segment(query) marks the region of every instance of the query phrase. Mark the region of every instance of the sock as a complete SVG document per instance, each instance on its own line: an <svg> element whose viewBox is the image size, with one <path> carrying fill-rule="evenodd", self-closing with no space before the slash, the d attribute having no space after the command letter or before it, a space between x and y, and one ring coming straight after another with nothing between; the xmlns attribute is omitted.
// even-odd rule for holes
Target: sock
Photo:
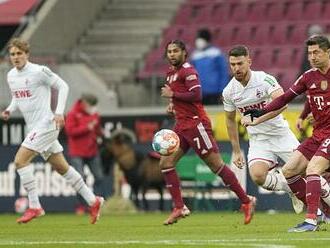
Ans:
<svg viewBox="0 0 330 248"><path fill-rule="evenodd" d="M321 176L320 178L321 182L320 180L321 186L321 197L324 202L329 206L330 206L330 187L327 181Z"/></svg>
<svg viewBox="0 0 330 248"><path fill-rule="evenodd" d="M307 175L306 178L307 182L306 187L306 194L307 208L306 218L316 219L317 214L317 210L319 206L320 201L321 189L320 176L315 174L311 174L313 175Z"/></svg>
<svg viewBox="0 0 330 248"><path fill-rule="evenodd" d="M236 176L235 175L226 165L223 165L216 173L217 175L221 177L225 185L227 186L236 194L243 204L249 203L251 201L250 200L245 192L239 183Z"/></svg>
<svg viewBox="0 0 330 248"><path fill-rule="evenodd" d="M28 194L29 206L29 208L41 208L41 203L40 205L37 189L37 185L36 181L34 177L34 169L32 165L29 165L22 168L18 169L17 170L17 171L20 177L21 183Z"/></svg>
<svg viewBox="0 0 330 248"><path fill-rule="evenodd" d="M163 173L167 189L169 190L171 196L174 203L174 206L177 208L181 208L185 205L184 204L181 193L180 185L180 181L175 169L176 168L172 168L168 169L163 169L162 172Z"/></svg>
<svg viewBox="0 0 330 248"><path fill-rule="evenodd" d="M300 200L306 205L307 205L306 200L306 183L305 179L300 176L301 175L297 175L286 179L289 187L299 200Z"/></svg>
<svg viewBox="0 0 330 248"><path fill-rule="evenodd" d="M67 181L76 191L78 193L82 196L89 206L92 206L93 204L96 200L96 198L94 194L88 187L83 180L82 176L72 167L70 166L68 170L63 176Z"/></svg>
<svg viewBox="0 0 330 248"><path fill-rule="evenodd" d="M264 188L271 191L284 191L290 194L292 194L292 192L286 180L283 175L279 170L276 170L272 172L267 173L266 179L263 185L261 186Z"/></svg>

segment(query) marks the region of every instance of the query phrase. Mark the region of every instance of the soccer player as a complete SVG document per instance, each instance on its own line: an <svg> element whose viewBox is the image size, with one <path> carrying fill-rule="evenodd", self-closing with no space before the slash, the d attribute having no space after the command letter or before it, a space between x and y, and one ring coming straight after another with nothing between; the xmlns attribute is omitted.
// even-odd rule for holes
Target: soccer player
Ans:
<svg viewBox="0 0 330 248"><path fill-rule="evenodd" d="M28 133L16 154L14 162L22 184L28 194L29 206L23 216L17 219L17 223L26 223L37 217L46 214L39 201L33 166L29 163L39 154L60 174L64 177L67 181L86 201L90 207L90 221L93 225L98 220L101 207L104 201L102 197L95 196L93 192L89 189L78 172L68 164L62 153L63 149L58 140L59 131L64 125L64 118L63 114L69 89L68 85L57 75L45 66L34 64L28 61L29 55L29 44L22 40L15 38L10 42L8 47L10 60L13 66L7 75L7 80L12 96L12 101L5 111L2 112L2 119L8 120L12 112L19 108L22 113L28 129ZM55 87L58 91L57 106L54 114L51 110L51 87Z"/></svg>
<svg viewBox="0 0 330 248"><path fill-rule="evenodd" d="M307 204L307 212L305 221L290 229L289 232L300 232L315 231L319 229L317 221L317 210L320 202L321 188L321 179L320 175L329 169L330 149L330 90L329 86L330 78L330 61L329 57L330 51L330 41L324 36L319 35L310 37L306 42L308 54L308 58L313 68L307 71L299 77L295 83L282 95L274 100L262 109L252 109L246 112L252 118L261 116L271 111L282 108L284 106L298 95L306 92L312 114L315 120L313 133L312 137L305 140L298 148L283 168L283 173L287 179L290 187L297 197L304 200ZM291 173L299 167L308 163L306 171L306 182L300 175Z"/></svg>
<svg viewBox="0 0 330 248"><path fill-rule="evenodd" d="M285 179L279 170L271 171L277 164L277 159L280 158L286 162L294 150L298 147L299 143L295 136L289 128L287 123L280 113L287 107L285 106L251 122L249 118L245 119L243 113L249 108L258 106L262 107L277 97L283 94L283 90L274 77L262 71L251 71L251 60L248 48L244 46L235 46L229 52L229 63L233 76L234 76L225 88L223 92L224 108L226 115L226 123L233 150L233 162L238 168L242 168L244 164L244 159L240 148L236 118L236 110L239 111L242 117L242 124L247 127L249 138L249 145L248 160L249 172L252 179L256 184L268 190L275 191L284 191L288 193L292 200L293 206L296 213L302 213L304 204L294 196Z"/></svg>
<svg viewBox="0 0 330 248"><path fill-rule="evenodd" d="M223 181L238 197L242 203L241 208L245 215L244 224L250 223L254 213L257 198L247 195L239 183L234 173L226 166L222 160L218 150L217 144L212 134L211 124L202 104L201 87L198 74L192 65L186 62L187 56L187 51L184 43L179 40L173 40L168 43L165 48L165 53L169 63L171 66L166 77L166 83L161 89L161 96L169 99L169 103L167 111L175 116L176 124L175 122L174 130L178 135L180 139L180 148L174 153L169 156L161 156L160 165L168 189L174 202L174 209L168 218L163 224L167 225L175 223L181 218L190 214L189 210L185 205L181 196L180 181L175 169L175 167L180 158L187 152L190 147L199 155L214 173L221 177Z"/></svg>

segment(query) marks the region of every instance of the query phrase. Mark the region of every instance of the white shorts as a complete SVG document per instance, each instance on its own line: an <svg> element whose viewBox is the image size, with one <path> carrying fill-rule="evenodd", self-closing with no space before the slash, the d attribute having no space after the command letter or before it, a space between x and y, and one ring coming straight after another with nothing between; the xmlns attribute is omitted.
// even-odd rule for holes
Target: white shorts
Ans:
<svg viewBox="0 0 330 248"><path fill-rule="evenodd" d="M22 146L34 151L38 152L43 158L46 162L47 161L50 155L54 153L58 153L63 151L63 146L59 143L58 139L59 131L54 129L50 130L44 129L45 130L35 129L28 133L22 144Z"/></svg>
<svg viewBox="0 0 330 248"><path fill-rule="evenodd" d="M255 162L259 161L266 162L270 168L274 167L277 163L277 159L280 158L285 162L287 162L293 151L299 146L299 142L291 130L285 134L281 136L270 136L266 139L258 139L258 136L251 136L249 141L248 164L250 166Z"/></svg>

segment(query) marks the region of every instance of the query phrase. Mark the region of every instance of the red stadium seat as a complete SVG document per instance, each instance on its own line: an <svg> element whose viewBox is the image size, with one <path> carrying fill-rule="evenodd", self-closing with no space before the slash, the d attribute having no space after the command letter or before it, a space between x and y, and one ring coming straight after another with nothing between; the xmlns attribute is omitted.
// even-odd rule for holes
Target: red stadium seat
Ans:
<svg viewBox="0 0 330 248"><path fill-rule="evenodd" d="M248 4L248 11L246 19L249 22L264 22L266 18L265 14L266 10L266 2L264 1L256 1Z"/></svg>
<svg viewBox="0 0 330 248"><path fill-rule="evenodd" d="M284 3L284 8L285 12L284 14L284 18L288 20L301 20L304 18L303 13L303 1L288 1ZM306 16L306 18L310 18L308 17Z"/></svg>
<svg viewBox="0 0 330 248"><path fill-rule="evenodd" d="M275 1L270 1L266 3L265 12L266 20L271 21L278 21L283 20L285 11L285 5L283 1L279 1L273 0Z"/></svg>
<svg viewBox="0 0 330 248"><path fill-rule="evenodd" d="M321 15L323 20L325 20L329 19L330 13L330 1L325 1L324 4L323 9L322 7L323 10Z"/></svg>
<svg viewBox="0 0 330 248"><path fill-rule="evenodd" d="M303 12L303 16L308 18L308 20L320 20L322 17L322 11L323 7L322 6L322 2L320 1L306 1L305 3L304 1Z"/></svg>
<svg viewBox="0 0 330 248"><path fill-rule="evenodd" d="M284 47L279 47L275 48L273 65L276 67L285 69L288 68L297 68L299 67L302 60L302 56L303 54L302 50L302 46L282 46Z"/></svg>
<svg viewBox="0 0 330 248"><path fill-rule="evenodd" d="M229 22L246 22L246 21L248 14L248 3L240 2L235 2L230 5L229 14Z"/></svg>
<svg viewBox="0 0 330 248"><path fill-rule="evenodd" d="M229 10L230 6L228 2L227 1L224 1L220 2L216 2L216 3L212 5L211 19L211 23L216 24L222 24L227 22L229 17Z"/></svg>
<svg viewBox="0 0 330 248"><path fill-rule="evenodd" d="M267 70L267 69L272 67L273 61L274 60L273 51L271 46L266 46L264 47L257 48L255 49L251 49L252 65L253 70Z"/></svg>

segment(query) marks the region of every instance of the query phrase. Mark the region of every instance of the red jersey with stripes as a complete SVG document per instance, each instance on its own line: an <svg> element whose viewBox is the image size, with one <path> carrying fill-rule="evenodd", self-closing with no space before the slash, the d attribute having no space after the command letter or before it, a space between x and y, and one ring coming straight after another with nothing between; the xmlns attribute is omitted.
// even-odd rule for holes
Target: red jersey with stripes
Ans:
<svg viewBox="0 0 330 248"><path fill-rule="evenodd" d="M210 122L202 104L201 100L195 101L185 101L178 99L174 97L172 100L174 107L176 123L176 128L187 129L197 125L195 124L202 121ZM169 72L167 73L166 82L170 87L173 92L182 93L190 91L197 87L201 88L201 86L198 74L194 67L186 61L183 65L178 68L171 68Z"/></svg>
<svg viewBox="0 0 330 248"><path fill-rule="evenodd" d="M316 140L320 142L326 138L330 136L330 70L328 70L326 74L322 74L319 70L314 68L308 71L301 75L290 89L294 94L299 95L304 92L306 92L312 113L315 120L314 126L313 135Z"/></svg>

